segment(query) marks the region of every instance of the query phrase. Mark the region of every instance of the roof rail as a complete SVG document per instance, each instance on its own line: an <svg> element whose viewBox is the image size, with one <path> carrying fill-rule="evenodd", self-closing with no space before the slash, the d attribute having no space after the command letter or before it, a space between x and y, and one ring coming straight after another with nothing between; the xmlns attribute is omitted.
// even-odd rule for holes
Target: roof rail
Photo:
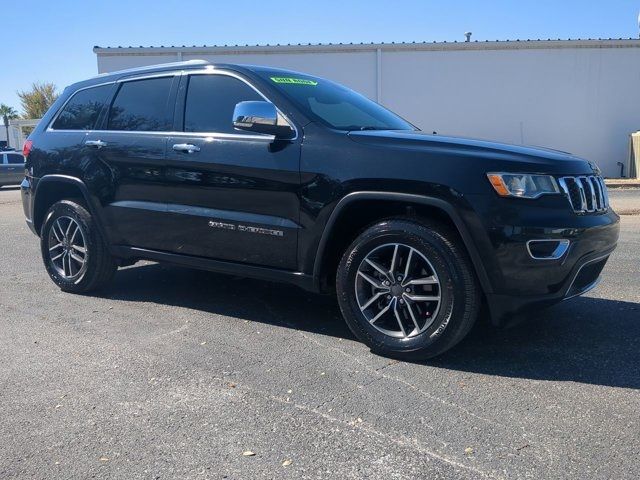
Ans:
<svg viewBox="0 0 640 480"><path fill-rule="evenodd" d="M209 65L212 63L208 61L201 59L193 59L191 60L173 62L137 67L115 71L102 73L92 78L96 78L107 75L115 75L133 73L141 72L159 69L168 68L176 68L184 66Z"/></svg>

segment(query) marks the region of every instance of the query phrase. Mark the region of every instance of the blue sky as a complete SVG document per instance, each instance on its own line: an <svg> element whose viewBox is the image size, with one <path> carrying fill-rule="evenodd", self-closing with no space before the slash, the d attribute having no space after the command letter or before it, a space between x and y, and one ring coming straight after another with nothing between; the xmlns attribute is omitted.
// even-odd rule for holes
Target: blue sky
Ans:
<svg viewBox="0 0 640 480"><path fill-rule="evenodd" d="M309 0L249 0L220 2L213 0L111 0L107 1L33 0L27 3L9 2L2 9L3 67L0 74L0 101L20 109L16 91L28 88L33 81L52 81L61 89L70 83L97 74L97 68L92 46L242 44L434 41L463 40L464 31L472 30L474 39L599 38L638 37L638 17L640 0L487 0L483 1L389 0L331 1Z"/></svg>

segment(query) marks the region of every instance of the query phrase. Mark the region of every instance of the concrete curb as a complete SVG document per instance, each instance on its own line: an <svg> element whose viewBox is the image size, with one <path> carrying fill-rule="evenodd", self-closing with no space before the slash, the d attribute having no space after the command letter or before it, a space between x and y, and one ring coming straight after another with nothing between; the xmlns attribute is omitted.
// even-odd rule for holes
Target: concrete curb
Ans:
<svg viewBox="0 0 640 480"><path fill-rule="evenodd" d="M640 188L640 179L605 179L605 183L609 189L614 189L635 188Z"/></svg>

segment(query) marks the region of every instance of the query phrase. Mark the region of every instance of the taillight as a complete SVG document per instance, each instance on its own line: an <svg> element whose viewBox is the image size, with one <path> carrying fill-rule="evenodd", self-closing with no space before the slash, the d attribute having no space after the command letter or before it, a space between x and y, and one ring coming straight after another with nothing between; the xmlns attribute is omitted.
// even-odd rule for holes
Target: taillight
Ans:
<svg viewBox="0 0 640 480"><path fill-rule="evenodd" d="M24 142L23 149L23 155L25 158L26 159L32 150L33 142L32 140L27 140Z"/></svg>

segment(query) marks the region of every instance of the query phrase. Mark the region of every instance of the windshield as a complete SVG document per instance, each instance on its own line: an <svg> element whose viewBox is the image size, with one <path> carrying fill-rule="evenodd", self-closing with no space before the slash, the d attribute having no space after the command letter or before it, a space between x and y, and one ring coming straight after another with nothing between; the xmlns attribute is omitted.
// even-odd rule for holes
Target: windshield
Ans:
<svg viewBox="0 0 640 480"><path fill-rule="evenodd" d="M320 122L331 128L348 131L357 130L415 130L415 127L392 112L352 90L333 82L324 79L296 74L288 74L280 72L258 72L262 77L273 85L301 109L307 116Z"/></svg>

